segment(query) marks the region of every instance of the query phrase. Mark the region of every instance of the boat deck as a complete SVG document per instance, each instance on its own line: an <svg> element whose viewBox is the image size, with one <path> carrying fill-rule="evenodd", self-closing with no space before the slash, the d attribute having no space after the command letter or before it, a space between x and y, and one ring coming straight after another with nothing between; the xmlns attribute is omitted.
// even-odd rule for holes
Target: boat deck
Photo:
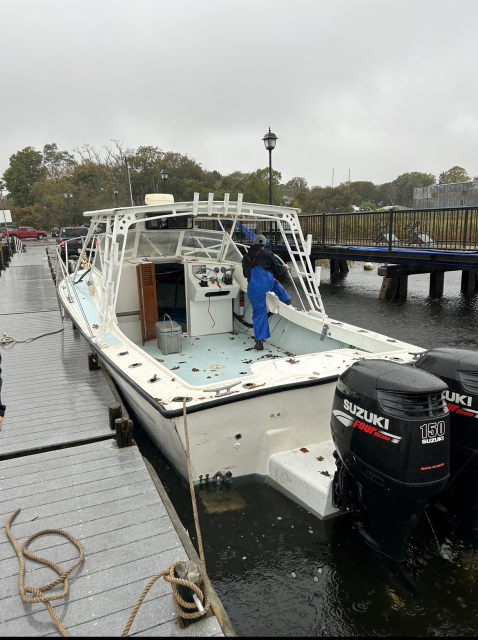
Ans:
<svg viewBox="0 0 478 640"><path fill-rule="evenodd" d="M195 338L182 336L182 352L164 355L157 345L156 340L147 341L143 347L140 342L138 346L154 358L159 360L168 368L188 383L192 385L207 385L214 382L225 381L240 377L251 375L250 368L251 364L272 358L282 358L288 356L284 351L268 343L264 343L264 351L257 351L253 349L255 343L252 336L245 333L226 333Z"/></svg>

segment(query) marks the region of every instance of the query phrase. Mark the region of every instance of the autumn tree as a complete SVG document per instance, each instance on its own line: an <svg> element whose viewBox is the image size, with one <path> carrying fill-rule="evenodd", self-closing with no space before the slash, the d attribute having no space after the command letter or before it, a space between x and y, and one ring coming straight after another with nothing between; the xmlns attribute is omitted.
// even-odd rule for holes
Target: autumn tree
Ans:
<svg viewBox="0 0 478 640"><path fill-rule="evenodd" d="M441 184L447 184L465 182L469 182L471 179L467 172L463 167L455 166L450 169L444 173L443 182L442 180Z"/></svg>
<svg viewBox="0 0 478 640"><path fill-rule="evenodd" d="M3 175L3 179L11 197L12 197L16 207L24 207L33 205L35 201L34 184L45 176L45 168L43 165L43 158L42 153L29 146L9 157L10 164Z"/></svg>
<svg viewBox="0 0 478 640"><path fill-rule="evenodd" d="M245 185L244 196L244 201L248 202L252 202L265 204L269 204L269 168L257 169L256 171L251 173ZM279 189L279 185L281 177L281 173L275 170L272 170L272 204L280 205L281 201L281 195Z"/></svg>
<svg viewBox="0 0 478 640"><path fill-rule="evenodd" d="M393 182L396 188L396 194L397 202L393 203L408 207L413 207L413 192L414 188L426 187L435 184L436 179L434 175L420 172L411 172L402 174L396 178Z"/></svg>

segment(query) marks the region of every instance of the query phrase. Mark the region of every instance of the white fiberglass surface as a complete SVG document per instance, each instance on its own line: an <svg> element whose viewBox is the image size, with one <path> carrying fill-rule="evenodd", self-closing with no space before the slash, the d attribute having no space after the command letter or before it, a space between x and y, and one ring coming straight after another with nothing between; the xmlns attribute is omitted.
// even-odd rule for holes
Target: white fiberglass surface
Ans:
<svg viewBox="0 0 478 640"><path fill-rule="evenodd" d="M274 357L287 358L286 352L264 342L264 351L258 351L252 348L255 343L252 337L244 333L226 333L195 338L187 336L182 337L182 352L166 355L158 348L155 340L146 342L141 348L154 358L162 361L165 366L189 384L200 386L247 376L250 372L250 366L254 363L263 361Z"/></svg>

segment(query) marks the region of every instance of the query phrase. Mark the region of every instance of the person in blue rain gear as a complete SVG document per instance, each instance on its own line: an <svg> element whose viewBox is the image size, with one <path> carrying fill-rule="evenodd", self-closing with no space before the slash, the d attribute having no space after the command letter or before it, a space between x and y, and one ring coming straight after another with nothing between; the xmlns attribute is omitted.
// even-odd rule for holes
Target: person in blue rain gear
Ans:
<svg viewBox="0 0 478 640"><path fill-rule="evenodd" d="M257 235L254 240L254 244L249 248L242 261L243 273L248 282L247 294L253 308L253 322L255 337L255 349L263 351L263 341L270 337L266 300L266 292L273 291L284 304L291 305L290 296L274 277L276 275L287 273L288 265L282 265L270 250L266 246L266 238L262 235Z"/></svg>

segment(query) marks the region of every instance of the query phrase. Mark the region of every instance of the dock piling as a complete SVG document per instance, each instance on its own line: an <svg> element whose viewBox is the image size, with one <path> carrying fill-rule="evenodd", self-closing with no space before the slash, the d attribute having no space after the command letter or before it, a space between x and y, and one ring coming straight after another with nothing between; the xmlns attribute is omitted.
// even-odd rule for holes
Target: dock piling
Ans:
<svg viewBox="0 0 478 640"><path fill-rule="evenodd" d="M91 352L93 353L88 354L88 369L91 371L99 370L100 368L99 362L98 359L98 354L95 352Z"/></svg>
<svg viewBox="0 0 478 640"><path fill-rule="evenodd" d="M444 279L445 271L435 272L430 274L429 296L438 298L443 296L444 288Z"/></svg>
<svg viewBox="0 0 478 640"><path fill-rule="evenodd" d="M133 426L133 422L128 419L118 418L114 420L115 424L116 434L116 440L118 448L130 447L132 444Z"/></svg>
<svg viewBox="0 0 478 640"><path fill-rule="evenodd" d="M474 296L477 290L477 270L462 270L461 287L461 292L466 298L470 298Z"/></svg>
<svg viewBox="0 0 478 640"><path fill-rule="evenodd" d="M5 268L9 266L10 256L9 247L7 244L3 244L1 248L3 256L3 261L4 267L2 268Z"/></svg>
<svg viewBox="0 0 478 640"><path fill-rule="evenodd" d="M348 268L347 260L342 258L330 258L330 275L331 279L338 276L342 276L346 275L349 271L349 266Z"/></svg>
<svg viewBox="0 0 478 640"><path fill-rule="evenodd" d="M112 402L108 404L109 416L109 424L112 431L116 429L115 421L122 418L122 412L121 405L116 402Z"/></svg>

